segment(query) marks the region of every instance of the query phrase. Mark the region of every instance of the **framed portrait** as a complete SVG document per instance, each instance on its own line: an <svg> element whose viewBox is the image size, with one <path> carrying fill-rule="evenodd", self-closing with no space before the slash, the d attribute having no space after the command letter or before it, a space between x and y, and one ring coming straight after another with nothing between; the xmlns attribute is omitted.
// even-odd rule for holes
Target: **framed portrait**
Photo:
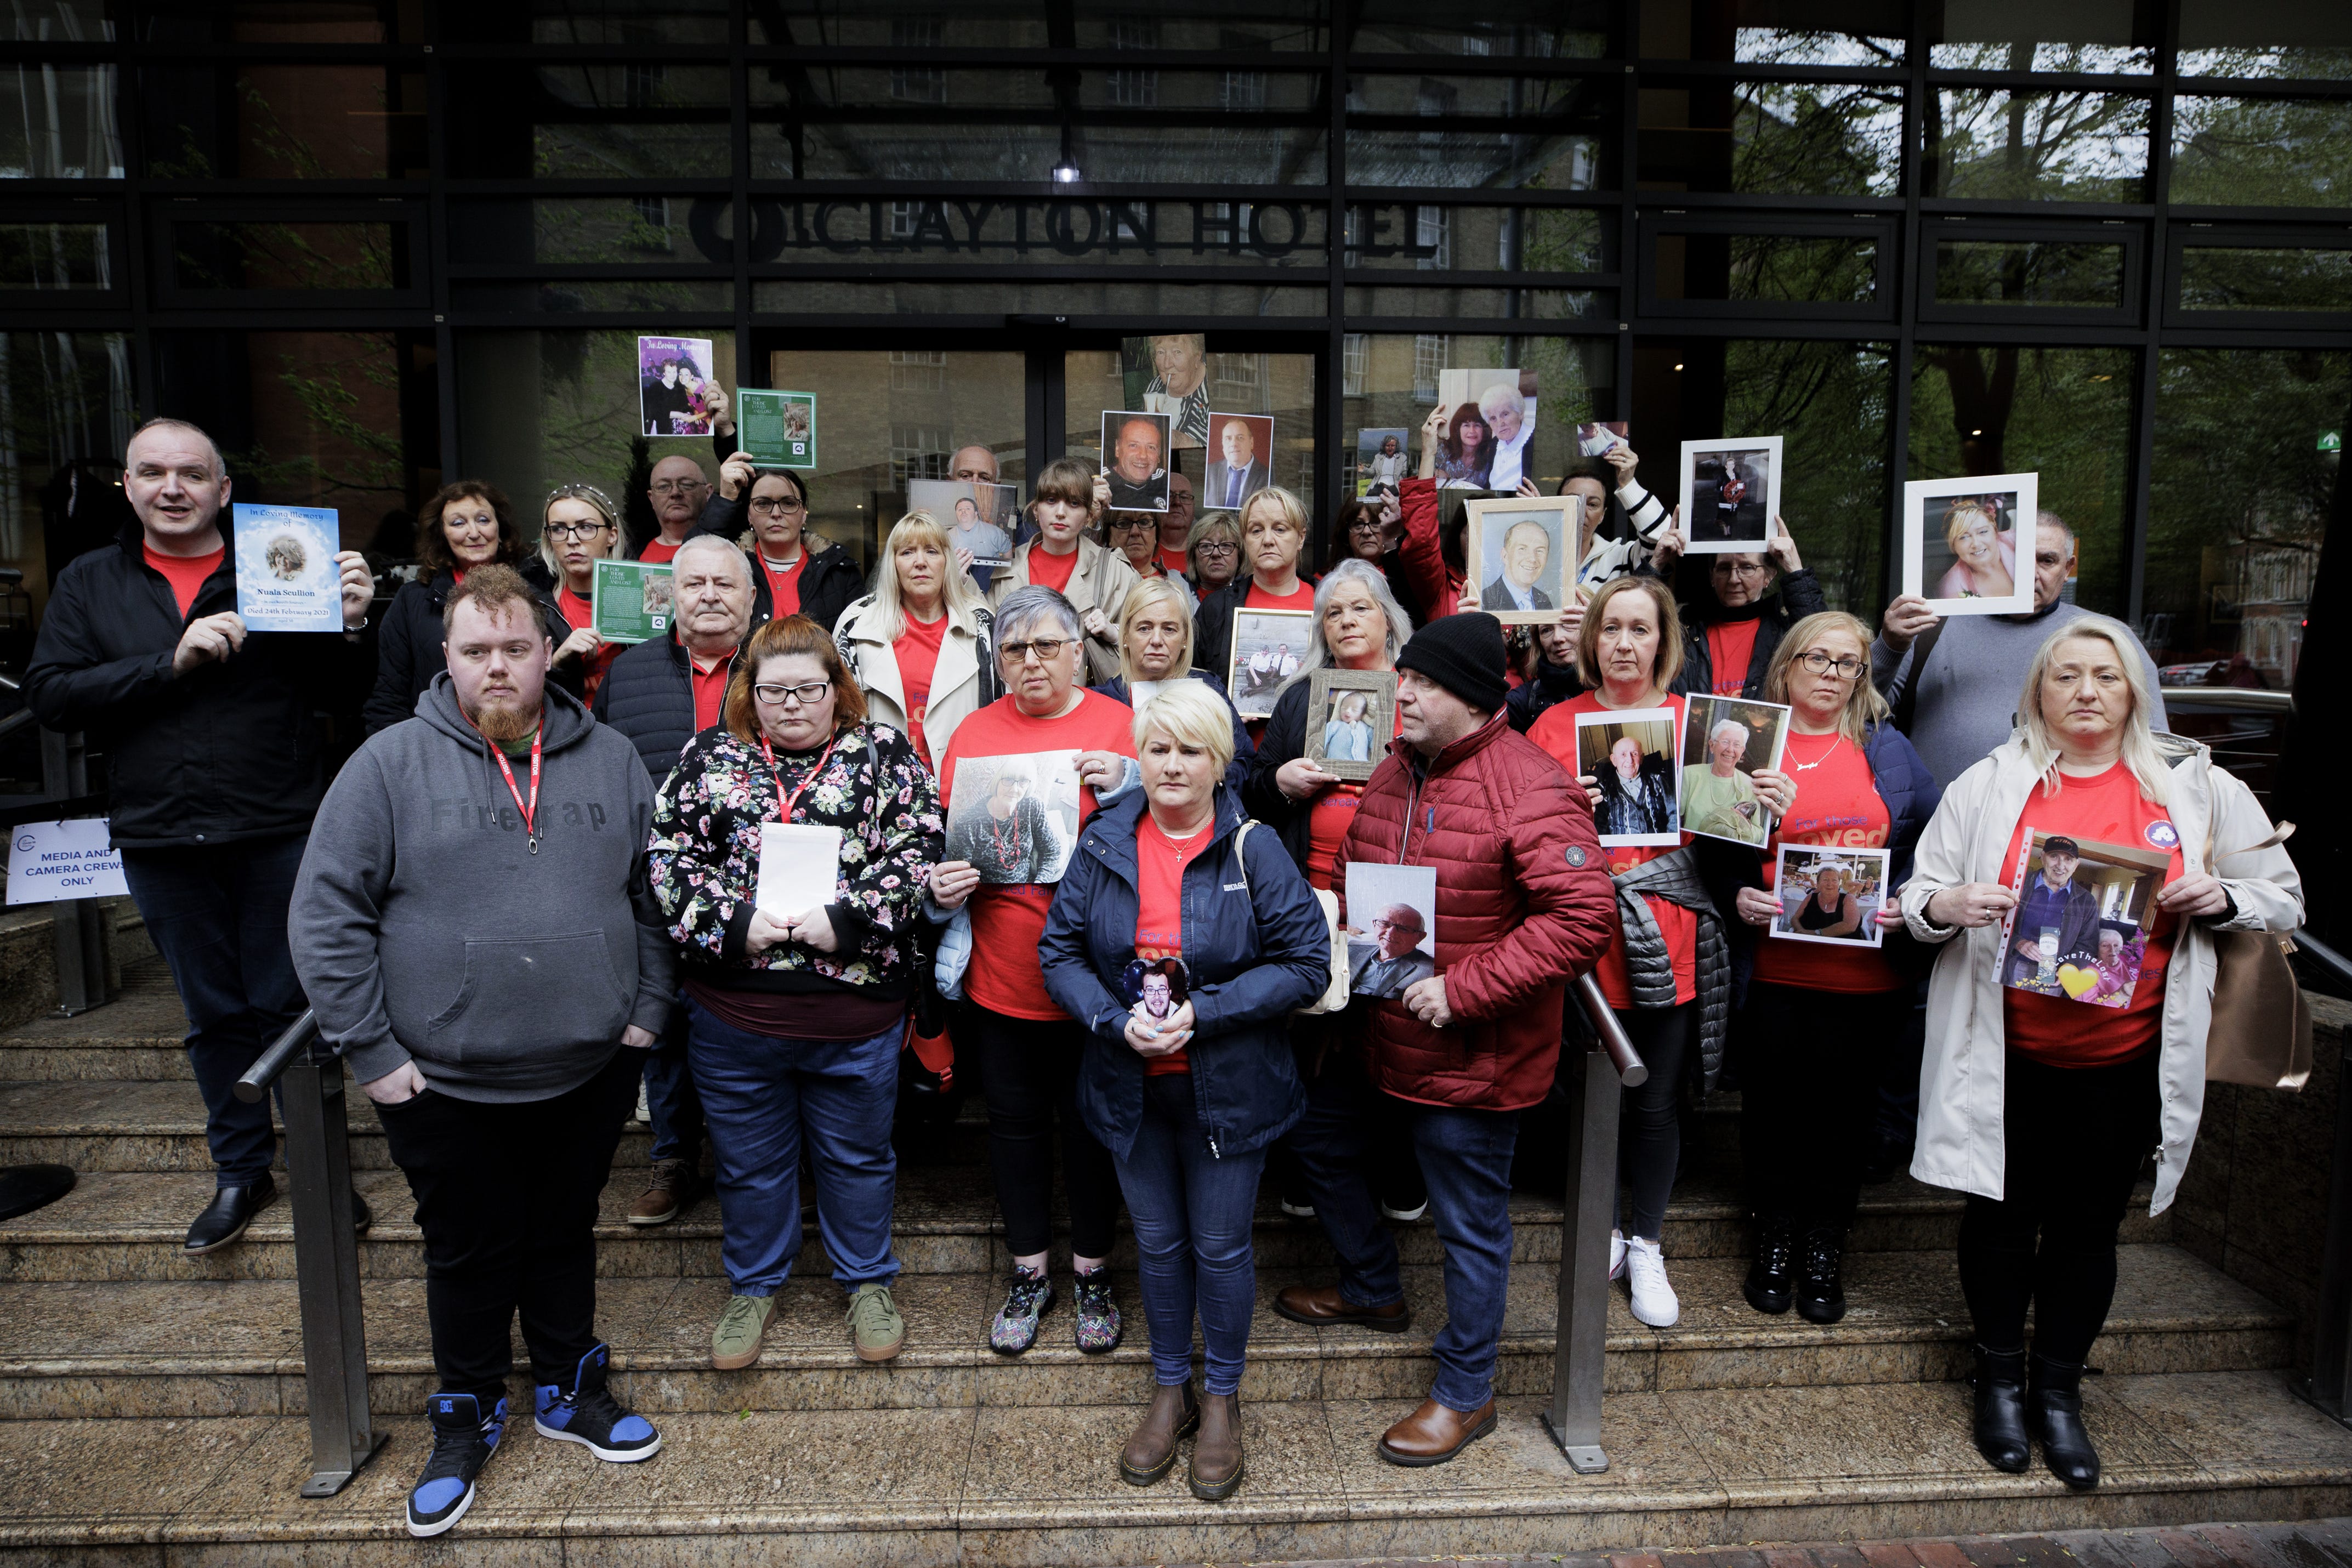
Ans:
<svg viewBox="0 0 2352 1568"><path fill-rule="evenodd" d="M1354 494L1360 499L1379 492L1384 495L1401 493L1402 482L1410 471L1410 432L1402 426L1359 429L1357 437Z"/></svg>
<svg viewBox="0 0 2352 1568"><path fill-rule="evenodd" d="M1771 832L1772 814L1755 790L1752 776L1757 771L1780 769L1790 710L1788 706L1738 698L1696 695L1688 697L1682 744L1680 798L1684 831L1762 848Z"/></svg>
<svg viewBox="0 0 2352 1568"><path fill-rule="evenodd" d="M1024 885L1058 883L1077 837L1082 802L1075 751L1063 751L959 758L949 790L945 859L964 859L979 869L982 884Z"/></svg>
<svg viewBox="0 0 2352 1568"><path fill-rule="evenodd" d="M1169 509L1171 443L1171 422L1169 415L1138 410L1104 411L1101 416L1101 471L1110 482L1109 509L1165 513Z"/></svg>
<svg viewBox="0 0 2352 1568"><path fill-rule="evenodd" d="M1236 510L1248 498L1273 482L1274 422L1271 416L1212 413L1210 416L1210 440L1207 458L1195 500L1198 508L1207 510Z"/></svg>
<svg viewBox="0 0 2352 1568"><path fill-rule="evenodd" d="M1347 907L1342 931L1346 940L1351 997L1395 998L1415 983L1438 973L1435 946L1436 868L1351 862L1347 868L1345 882Z"/></svg>
<svg viewBox="0 0 2352 1568"><path fill-rule="evenodd" d="M928 511L948 532L950 549L969 550L974 568L993 568L1008 564L1013 549L1010 521L1017 509L1017 487L967 480L945 479L910 479L908 484L908 510Z"/></svg>
<svg viewBox="0 0 2352 1568"><path fill-rule="evenodd" d="M1525 471L1525 459L1537 426L1538 375L1533 369L1441 369L1438 381L1438 401L1447 410L1446 433L1438 465L1439 484L1515 492Z"/></svg>
<svg viewBox="0 0 2352 1568"><path fill-rule="evenodd" d="M1883 932L1877 916L1893 891L1889 873L1891 851L1884 848L1832 847L1783 844L1777 852L1775 889L1780 905L1767 931L1771 938L1875 949L1883 945Z"/></svg>
<svg viewBox="0 0 2352 1568"><path fill-rule="evenodd" d="M1902 523L1902 593L1921 596L1938 616L2029 613L2034 606L2032 563L2038 507L2037 473L1906 481Z"/></svg>
<svg viewBox="0 0 2352 1568"><path fill-rule="evenodd" d="M2179 836L2167 822L2149 827L2151 846L2123 846L2032 831L2011 881L2016 901L2005 922L1999 981L2006 988L2108 1008L2127 1006L2140 977L2157 898L2165 885Z"/></svg>
<svg viewBox="0 0 2352 1568"><path fill-rule="evenodd" d="M1228 689L1237 712L1245 718L1270 718L1277 691L1304 667L1314 645L1313 614L1304 611L1280 611L1245 608L1235 611L1227 672Z"/></svg>
<svg viewBox="0 0 2352 1568"><path fill-rule="evenodd" d="M716 386L712 339L640 335L636 340L639 380L639 434L654 437L709 436L713 423L705 389Z"/></svg>
<svg viewBox="0 0 2352 1568"><path fill-rule="evenodd" d="M1686 539L1686 553L1761 552L1767 548L1780 505L1782 438L1775 436L1683 442L1680 458L1680 531Z"/></svg>
<svg viewBox="0 0 2352 1568"><path fill-rule="evenodd" d="M1677 717L1670 707L1580 713L1575 718L1580 775L1592 779L1602 798L1592 809L1602 846L1675 846L1681 844L1680 770L1677 764Z"/></svg>
<svg viewBox="0 0 2352 1568"><path fill-rule="evenodd" d="M1575 542L1580 539L1580 502L1572 497L1472 499L1465 502L1465 557L1472 565L1480 606L1507 625L1546 625L1553 623L1574 592Z"/></svg>
<svg viewBox="0 0 2352 1568"><path fill-rule="evenodd" d="M1394 734L1397 679L1393 671L1349 670L1325 667L1311 675L1305 736L1306 756L1337 776L1360 782L1369 778L1387 752Z"/></svg>

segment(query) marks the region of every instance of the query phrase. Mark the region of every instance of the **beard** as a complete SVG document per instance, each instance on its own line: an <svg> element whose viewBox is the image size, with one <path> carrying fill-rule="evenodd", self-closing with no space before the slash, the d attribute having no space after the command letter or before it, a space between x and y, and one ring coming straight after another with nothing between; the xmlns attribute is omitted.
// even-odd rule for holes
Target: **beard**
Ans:
<svg viewBox="0 0 2352 1568"><path fill-rule="evenodd" d="M492 743L501 745L526 738L540 725L543 705L534 704L526 707L519 697L509 696L489 700L471 708L461 708L468 721Z"/></svg>

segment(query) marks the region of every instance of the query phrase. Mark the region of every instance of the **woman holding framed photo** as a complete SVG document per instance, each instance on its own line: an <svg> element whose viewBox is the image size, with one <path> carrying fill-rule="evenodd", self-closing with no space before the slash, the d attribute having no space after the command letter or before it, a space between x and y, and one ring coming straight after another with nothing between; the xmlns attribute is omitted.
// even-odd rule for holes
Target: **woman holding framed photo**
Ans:
<svg viewBox="0 0 2352 1568"><path fill-rule="evenodd" d="M1255 752L1243 718L1234 710L1221 677L1192 663L1194 618L1180 586L1168 577L1145 578L1130 595L1119 625L1120 674L1089 689L1135 709L1164 682L1185 677L1205 684L1217 695L1233 719L1234 749L1226 769L1226 784L1238 795Z"/></svg>

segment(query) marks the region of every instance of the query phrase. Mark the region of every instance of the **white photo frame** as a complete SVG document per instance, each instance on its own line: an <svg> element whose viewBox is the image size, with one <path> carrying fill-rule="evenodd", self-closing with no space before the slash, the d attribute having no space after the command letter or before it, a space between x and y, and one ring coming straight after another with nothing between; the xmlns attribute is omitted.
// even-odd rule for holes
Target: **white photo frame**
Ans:
<svg viewBox="0 0 2352 1568"><path fill-rule="evenodd" d="M1769 436L1682 442L1679 464L1679 528L1687 555L1766 552L1774 534L1780 507L1783 453L1782 437ZM1702 503L1708 513L1704 521L1696 514ZM1730 493L1727 514L1722 499Z"/></svg>
<svg viewBox="0 0 2352 1568"><path fill-rule="evenodd" d="M1680 721L1672 707L1578 712L1574 718L1580 774L1593 778L1604 797L1593 809L1601 846L1674 847L1682 843L1680 799ZM1630 740L1641 753L1631 788L1617 782L1622 772L1615 767L1612 754L1618 746ZM1651 789L1642 774L1650 773L1661 789Z"/></svg>
<svg viewBox="0 0 2352 1568"><path fill-rule="evenodd" d="M1902 593L1925 598L1929 610L1939 616L2031 613L2034 606L2032 560L2038 509L2038 473L2021 473L1905 481L1901 521ZM1947 591L1974 578L1952 541L1953 529L1979 530L1964 509L1970 500L1981 503L1978 510L1990 525L1996 559L2006 542L2011 590L2007 595Z"/></svg>
<svg viewBox="0 0 2352 1568"><path fill-rule="evenodd" d="M1780 906L1767 930L1769 938L1854 949L1882 949L1884 933L1876 916L1894 894L1890 886L1891 849L1782 844L1779 847L1776 861L1775 890ZM1802 928L1801 918L1807 901L1817 897L1819 871L1832 866L1840 874L1841 898L1854 897L1859 907L1860 921L1855 931L1844 936L1823 935ZM1792 903L1790 896L1801 885L1806 891Z"/></svg>

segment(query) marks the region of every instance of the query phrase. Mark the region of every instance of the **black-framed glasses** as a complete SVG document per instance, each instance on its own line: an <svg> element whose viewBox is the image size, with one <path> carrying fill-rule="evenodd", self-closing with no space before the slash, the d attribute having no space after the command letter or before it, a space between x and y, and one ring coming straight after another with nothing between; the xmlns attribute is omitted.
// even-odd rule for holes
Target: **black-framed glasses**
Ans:
<svg viewBox="0 0 2352 1568"><path fill-rule="evenodd" d="M611 525L601 521L579 521L575 522L551 522L546 525L545 531L549 536L558 540L588 540L610 530Z"/></svg>
<svg viewBox="0 0 2352 1568"><path fill-rule="evenodd" d="M756 699L771 705L782 706L788 699L796 700L801 706L814 706L824 700L832 688L828 681L813 681L794 684L756 684L751 688Z"/></svg>
<svg viewBox="0 0 2352 1568"><path fill-rule="evenodd" d="M1033 654L1042 663L1050 663L1074 645L1074 639L1033 639L1000 645L999 654L1007 661L1016 665L1025 664Z"/></svg>
<svg viewBox="0 0 2352 1568"><path fill-rule="evenodd" d="M1866 661L1851 657L1833 658L1823 651L1815 649L1800 656L1799 661L1816 675L1834 674L1838 679L1850 681L1858 679L1867 668Z"/></svg>
<svg viewBox="0 0 2352 1568"><path fill-rule="evenodd" d="M1160 525L1157 519L1150 517L1127 519L1112 519L1106 525L1110 531L1129 531L1145 530L1156 531Z"/></svg>
<svg viewBox="0 0 2352 1568"><path fill-rule="evenodd" d="M1718 557L1711 569L1714 573L1748 577L1761 577L1767 574L1769 569L1765 563L1737 562L1727 557Z"/></svg>
<svg viewBox="0 0 2352 1568"><path fill-rule="evenodd" d="M749 501L749 509L753 514L769 515L798 513L805 510L805 503L797 498L755 497Z"/></svg>
<svg viewBox="0 0 2352 1568"><path fill-rule="evenodd" d="M1238 545L1232 542L1203 542L1196 547L1196 552L1202 555L1226 555L1237 553Z"/></svg>
<svg viewBox="0 0 2352 1568"><path fill-rule="evenodd" d="M650 487L651 493L657 496L686 494L709 488L707 480L697 479L654 482Z"/></svg>

